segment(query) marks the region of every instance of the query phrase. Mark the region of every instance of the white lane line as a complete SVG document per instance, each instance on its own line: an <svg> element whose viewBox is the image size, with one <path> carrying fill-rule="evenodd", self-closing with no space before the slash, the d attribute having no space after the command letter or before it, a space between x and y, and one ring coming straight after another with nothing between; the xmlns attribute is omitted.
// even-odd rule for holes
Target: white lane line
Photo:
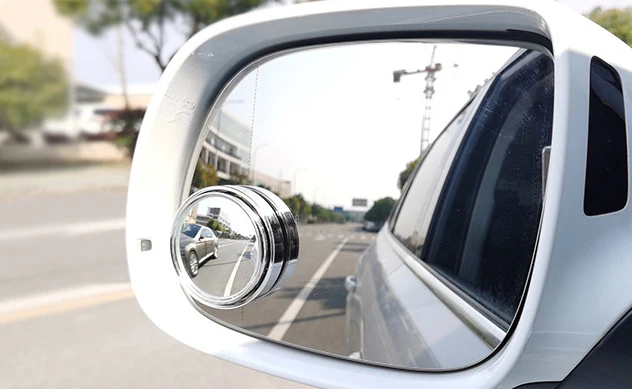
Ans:
<svg viewBox="0 0 632 389"><path fill-rule="evenodd" d="M103 284L89 285L38 294L2 301L0 301L0 316L19 311L35 309L58 304L74 300L103 295L118 292L131 291L131 285L128 283L117 283L113 284Z"/></svg>
<svg viewBox="0 0 632 389"><path fill-rule="evenodd" d="M360 240L366 240L366 236L364 234L360 236Z"/></svg>
<svg viewBox="0 0 632 389"><path fill-rule="evenodd" d="M343 234L339 234L338 237L338 239L341 239L345 236Z"/></svg>
<svg viewBox="0 0 632 389"><path fill-rule="evenodd" d="M317 241L322 241L326 239L327 238L323 235L318 235L313 239Z"/></svg>
<svg viewBox="0 0 632 389"><path fill-rule="evenodd" d="M351 238L352 240L356 238L356 236L357 235L353 234L350 236L350 240Z"/></svg>
<svg viewBox="0 0 632 389"><path fill-rule="evenodd" d="M247 244L242 252L239 257L235 265L227 283L224 292L224 297L226 297L230 295L234 280L240 264L243 258L243 255L250 245L248 244Z"/></svg>
<svg viewBox="0 0 632 389"><path fill-rule="evenodd" d="M281 340L288 330L312 292L342 248L350 238L345 238L325 260L312 276L308 282L303 288L295 299L291 303L268 335L269 338L277 340Z"/></svg>
<svg viewBox="0 0 632 389"><path fill-rule="evenodd" d="M329 238L331 238L335 235L333 233L329 233L327 236Z"/></svg>
<svg viewBox="0 0 632 389"><path fill-rule="evenodd" d="M85 222L65 224L54 225L35 227L30 227L6 230L0 230L0 241L24 239L47 235L77 235L118 230L125 228L125 218L121 218L91 222Z"/></svg>

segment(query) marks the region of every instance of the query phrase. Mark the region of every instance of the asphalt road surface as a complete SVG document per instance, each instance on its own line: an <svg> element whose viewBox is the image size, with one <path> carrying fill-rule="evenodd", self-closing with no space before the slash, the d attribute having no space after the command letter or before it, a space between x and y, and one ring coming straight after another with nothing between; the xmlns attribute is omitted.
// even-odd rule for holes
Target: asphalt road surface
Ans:
<svg viewBox="0 0 632 389"><path fill-rule="evenodd" d="M255 269L254 262L252 258L253 243L246 241L226 239L218 239L219 253L218 258L208 260L200 266L198 274L194 279L194 283L202 290L214 296L223 297L235 294L242 290L247 284L252 277Z"/></svg>
<svg viewBox="0 0 632 389"><path fill-rule="evenodd" d="M125 192L121 190L101 190L97 192L86 192L4 198L0 203L0 388L174 388L224 387L247 388L307 388L300 385L225 362L182 345L157 329L142 313L130 288L124 249L124 220ZM374 235L359 231L358 225L308 225L300 228L301 252L295 273L283 289L241 310L222 312L222 319L257 333L343 355L349 355L344 345L344 277L353 273L359 256ZM229 242L220 242L220 258L202 266L233 269L244 247L242 243L221 247ZM234 277L232 289L240 283L241 271L246 272L248 261L242 260ZM305 289L311 279L313 286Z"/></svg>

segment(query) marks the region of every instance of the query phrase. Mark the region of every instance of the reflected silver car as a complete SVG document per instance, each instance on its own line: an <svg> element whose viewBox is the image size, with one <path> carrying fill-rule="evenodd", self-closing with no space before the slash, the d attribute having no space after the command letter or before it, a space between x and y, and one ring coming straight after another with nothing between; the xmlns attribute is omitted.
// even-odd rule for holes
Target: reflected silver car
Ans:
<svg viewBox="0 0 632 389"><path fill-rule="evenodd" d="M537 240L544 189L543 160L551 140L553 108L553 63L545 54L520 49L501 71L472 97L436 139L414 171L403 195L390 218L361 259L355 275L347 278L347 339L352 355L380 363L424 369L448 369L471 365L485 358L499 345L510 327L524 293Z"/></svg>
<svg viewBox="0 0 632 389"><path fill-rule="evenodd" d="M190 276L195 277L198 273L201 266L210 259L218 258L219 252L218 239L214 232L208 227L197 224L188 224L182 229L180 243L180 251L186 265Z"/></svg>

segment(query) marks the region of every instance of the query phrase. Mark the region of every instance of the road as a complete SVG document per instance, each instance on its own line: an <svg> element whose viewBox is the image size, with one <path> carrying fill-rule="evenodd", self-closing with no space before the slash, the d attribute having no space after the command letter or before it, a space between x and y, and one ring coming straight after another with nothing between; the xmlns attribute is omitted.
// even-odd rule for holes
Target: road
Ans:
<svg viewBox="0 0 632 389"><path fill-rule="evenodd" d="M218 242L219 250L218 258L208 260L200 266L198 275L194 279L194 283L201 289L214 296L221 297L236 294L245 287L253 275L255 268L252 258L252 254L253 244L248 241L243 241L220 238Z"/></svg>
<svg viewBox="0 0 632 389"><path fill-rule="evenodd" d="M157 329L142 313L130 288L124 249L124 221L125 191L118 189L62 193L55 195L20 196L0 199L0 383L1 388L101 388L106 387L171 388L175 387L302 388L306 386L273 377L219 360L182 345ZM295 273L284 288L263 300L239 310L221 312L222 319L257 333L343 355L349 355L344 346L344 277L354 272L358 257L375 235L360 232L357 225L309 225L300 227L301 252ZM245 247L241 242L223 247L228 242L220 242L220 258L204 264L235 269L235 262ZM241 284L239 272L246 271L248 261L242 259L232 285L233 290ZM316 282L307 295L304 287L310 279ZM205 282L203 276L197 282Z"/></svg>

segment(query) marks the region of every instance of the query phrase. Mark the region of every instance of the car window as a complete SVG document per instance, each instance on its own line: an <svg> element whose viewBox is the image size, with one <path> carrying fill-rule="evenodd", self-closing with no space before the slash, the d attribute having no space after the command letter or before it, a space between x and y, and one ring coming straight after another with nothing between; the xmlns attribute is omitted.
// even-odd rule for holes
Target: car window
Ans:
<svg viewBox="0 0 632 389"><path fill-rule="evenodd" d="M475 113L442 189L436 209L427 207L416 211L417 224L411 236L424 238L407 245L411 251L429 265L436 274L496 323L506 328L515 314L525 287L536 242L542 205L542 152L544 147L550 144L553 102L553 63L547 56L533 52L526 52L498 75ZM426 195L422 193L405 200L417 202ZM428 213L433 211L432 223L428 223ZM418 190L423 193L425 185L420 185ZM424 174L423 164L417 174Z"/></svg>
<svg viewBox="0 0 632 389"><path fill-rule="evenodd" d="M206 228L203 228L201 234L202 237L204 238L208 238L213 236L213 235L210 229Z"/></svg>
<svg viewBox="0 0 632 389"><path fill-rule="evenodd" d="M447 172L443 167L450 164L448 160L455 152L457 144L467 125L467 120L471 113L472 105L470 101L456 116L446 128L437 138L423 158L408 188L405 198L397 212L397 220L393 228L393 234L411 251L419 256L425 240L425 233L428 227L422 223L428 223L427 215L432 214L438 193L437 188L442 186Z"/></svg>
<svg viewBox="0 0 632 389"><path fill-rule="evenodd" d="M189 224L183 228L182 233L192 238L194 238L197 234L201 227L201 226L193 224Z"/></svg>

